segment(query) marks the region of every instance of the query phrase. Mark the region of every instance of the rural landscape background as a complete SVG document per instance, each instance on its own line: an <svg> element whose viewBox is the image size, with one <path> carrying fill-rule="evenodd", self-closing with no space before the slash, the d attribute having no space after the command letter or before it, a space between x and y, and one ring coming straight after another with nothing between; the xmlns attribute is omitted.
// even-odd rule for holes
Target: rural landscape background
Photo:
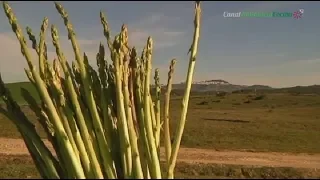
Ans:
<svg viewBox="0 0 320 180"><path fill-rule="evenodd" d="M318 13L319 2L203 2L203 17L199 53L191 95L186 127L182 140L182 148L178 154L177 177L190 178L320 178L320 87L319 83L320 75L320 56L318 47L320 27L315 18ZM101 3L77 2L63 2L64 7L70 12L71 19L82 40L83 49L93 59L103 36L99 22L98 13L101 8L107 13L113 32L117 32L122 22L128 22L131 41L143 45L148 35L155 37L155 67L160 67L161 81L165 83L169 59L176 56L178 60L171 101L171 125L175 127L179 115L184 88L184 76L187 65L187 41L192 33L192 25L193 7L191 2L139 2L135 3L105 2ZM30 91L35 99L39 100L36 90L26 79L23 68L27 66L20 52L19 45L12 32L2 9L0 15L0 72L14 98L34 123L41 136L46 138L44 133L35 116L22 97L21 87ZM16 128L0 111L0 178L33 178L40 177ZM69 60L73 59L71 47L69 46L62 22L56 13L52 2L10 2L21 24L32 26L37 33L43 17L48 15L50 23L57 24L62 35L64 50L71 52L66 54ZM227 19L222 16L224 11L234 12L241 11L294 11L304 7L305 13L302 19ZM49 48L49 56L53 58L54 50ZM127 10L125 15L118 12L121 8ZM92 59L90 64L96 64ZM165 85L161 92L165 92ZM145 14L140 13L143 9Z"/></svg>
<svg viewBox="0 0 320 180"><path fill-rule="evenodd" d="M239 85L226 84L222 85L207 84L193 84L194 90L191 94L189 110L185 132L182 141L182 148L179 154L177 170L177 177L200 177L208 178L212 177L245 178L295 178L320 177L319 167L320 163L320 146L319 142L320 136L320 85L274 89L267 86L252 86L239 88ZM31 158L27 156L27 150L23 145L23 141L16 140L21 136L12 123L0 113L0 178L14 178L39 177ZM172 94L171 111L172 126L175 127L175 123L179 116L183 92L181 84L175 84ZM32 92L36 92L33 86L29 82L17 83L7 84L15 99L21 105L26 104L21 95L19 88L23 87ZM22 106L23 111L30 117L37 118L27 106ZM35 119L35 125L41 136L45 139L45 133ZM34 98L39 99L36 93L34 93ZM221 80L214 80L210 82L221 82ZM203 92L198 89L208 89Z"/></svg>

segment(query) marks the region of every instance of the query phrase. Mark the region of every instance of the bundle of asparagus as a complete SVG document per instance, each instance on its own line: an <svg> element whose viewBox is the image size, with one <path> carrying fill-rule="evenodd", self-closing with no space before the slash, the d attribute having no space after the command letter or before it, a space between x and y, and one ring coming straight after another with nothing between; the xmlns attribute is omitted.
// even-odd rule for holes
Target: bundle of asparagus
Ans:
<svg viewBox="0 0 320 180"><path fill-rule="evenodd" d="M39 63L39 71L33 64L31 54L28 50L27 43L22 31L12 10L7 2L3 2L3 8L11 26L21 46L21 52L27 61L29 69L25 69L26 74L30 81L36 88L41 100L39 104L25 88L21 90L23 96L37 116L40 123L46 132L55 152L51 152L37 133L35 127L22 111L19 106L13 99L0 76L0 95L7 106L0 110L14 123L21 134L39 172L43 178L148 178L174 178L174 170L187 115L188 104L198 45L200 24L200 4L198 0L195 4L194 35L190 51L190 60L182 106L181 118L178 124L173 143L170 142L169 109L172 76L176 59L171 61L168 77L163 118L160 103L161 86L159 82L159 70L155 70L155 86L156 96L154 101L151 97L151 80L153 40L149 37L140 57L134 47L130 47L128 43L128 32L127 27L123 25L119 34L112 39L106 17L100 11L100 17L104 35L106 39L112 63L108 64L105 55L105 48L101 43L96 58L98 70L94 70L90 65L86 53L82 55L73 29L66 11L59 3L55 3L55 7L63 19L74 51L76 61L70 66L64 55L60 45L58 31L54 25L51 26L51 34L57 57L50 66L47 54L47 46L45 39L48 26L48 19L44 18L41 28L39 44L30 27L26 28L32 47L37 52ZM166 159L164 170L160 168L160 137L164 137L164 143Z"/></svg>

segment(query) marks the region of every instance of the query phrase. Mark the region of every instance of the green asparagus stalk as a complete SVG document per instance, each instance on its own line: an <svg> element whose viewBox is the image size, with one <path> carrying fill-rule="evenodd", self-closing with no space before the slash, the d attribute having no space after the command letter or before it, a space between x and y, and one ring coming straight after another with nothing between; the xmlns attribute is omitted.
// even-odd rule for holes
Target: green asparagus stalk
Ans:
<svg viewBox="0 0 320 180"><path fill-rule="evenodd" d="M46 16L45 19L43 21L41 28L40 34L39 51L39 55L38 53L39 59L39 64L40 76L43 80L45 77L45 59L44 55L45 51L45 33L47 29L48 25L48 19Z"/></svg>
<svg viewBox="0 0 320 180"><path fill-rule="evenodd" d="M89 77L86 70L85 71L85 67L83 59L80 55L80 50L78 45L76 39L74 31L70 22L69 23L68 15L62 6L56 2L55 1L56 8L63 19L68 31L68 37L70 38L77 62L79 66L81 79L84 87L84 91L89 110L92 117L94 127L98 142L99 142L100 154L102 158L103 162L103 166L109 178L116 178L116 174L114 170L114 163L112 162L111 153L108 148L107 145L106 139L104 135L102 127L101 120L98 114L96 105L90 85L89 81Z"/></svg>
<svg viewBox="0 0 320 180"><path fill-rule="evenodd" d="M74 110L78 121L77 123L79 127L80 133L82 136L83 142L85 146L89 156L90 162L91 160L92 167L91 167L94 172L96 178L102 178L103 176L102 171L99 165L96 152L94 149L92 140L89 133L88 127L85 121L84 115L81 111L81 107L79 103L72 79L74 79L73 75L71 73L66 60L61 50L58 33L57 29L53 25L51 28L51 33L53 41L54 47L55 45L57 55L64 72L65 76L65 84L69 93Z"/></svg>
<svg viewBox="0 0 320 180"><path fill-rule="evenodd" d="M21 52L27 61L29 69L24 70L30 82L35 86L41 100L38 103L26 89L21 90L23 96L36 115L54 149L53 153L48 149L36 131L33 124L27 118L6 88L0 76L0 96L7 105L6 109L0 107L0 112L5 114L8 118L14 122L23 139L42 178L65 178L76 179L93 178L102 179L129 178L146 179L153 178L160 179L164 176L160 164L160 138L164 136L164 143L167 174L163 177L173 178L175 166L187 115L188 104L199 38L200 20L200 4L197 0L195 7L195 30L192 44L186 87L182 105L181 117L174 138L173 144L171 144L169 119L170 97L175 60L171 61L168 76L164 110L161 109L161 86L159 76L159 70L155 68L155 100L151 96L151 83L153 40L149 37L140 57L137 56L137 50L128 44L128 28L123 25L119 34L112 38L109 25L104 14L100 11L100 19L109 50L112 63L108 64L104 47L101 43L96 58L98 70L93 69L85 52L81 53L75 34L66 11L59 3L55 3L56 8L63 20L68 32L68 37L71 42L75 57L71 69L60 45L58 31L53 24L51 30L52 42L56 51L56 58L51 66L48 60L47 45L45 41L48 19L44 18L40 29L39 44L30 27L26 28L27 34L38 57L39 70L34 66L23 33L11 8L7 2L3 2L4 11L15 34L21 46ZM160 116L164 111L164 118Z"/></svg>
<svg viewBox="0 0 320 180"><path fill-rule="evenodd" d="M164 110L164 125L163 123L164 129L164 141L165 153L167 165L169 168L169 164L171 153L171 144L170 131L169 116L170 102L170 98L172 87L172 78L174 71L174 66L176 63L176 59L172 59L171 62L169 69L168 75L168 79L166 89L165 99Z"/></svg>
<svg viewBox="0 0 320 180"><path fill-rule="evenodd" d="M182 102L182 109L181 116L176 132L172 148L172 154L171 154L169 166L168 171L168 178L173 179L174 177L174 170L176 163L178 152L180 146L181 140L185 125L187 112L188 108L189 98L191 89L192 81L194 70L195 65L198 46L200 33L200 18L201 14L200 1L196 1L195 6L195 16L194 23L195 29L193 37L193 42L190 48L190 53L191 51L188 70L186 81L186 84L184 96Z"/></svg>
<svg viewBox="0 0 320 180"><path fill-rule="evenodd" d="M144 106L144 116L145 114L144 120L146 128L148 143L150 149L151 161L152 163L150 167L151 177L152 178L162 179L161 178L160 164L159 160L156 147L154 133L153 134L152 123L152 119L150 111L150 102L151 104L150 97L150 82L151 68L151 63L152 59L151 58L152 54L153 42L151 37L148 38L146 53L146 64L145 71L146 69L144 84L144 92L143 96Z"/></svg>
<svg viewBox="0 0 320 180"><path fill-rule="evenodd" d="M113 50L113 52L114 62L113 62L115 70L115 82L116 88L117 94L116 92L117 111L118 121L120 141L121 151L123 152L122 156L123 166L124 170L123 168L125 178L129 178L131 175L131 167L132 163L131 158L131 148L129 142L129 136L127 122L126 113L124 105L124 100L122 87L123 71L123 62L124 54L121 53L120 48L122 44L121 43L121 36L117 35L114 42L114 46L116 46Z"/></svg>
<svg viewBox="0 0 320 180"><path fill-rule="evenodd" d="M152 164L150 150L148 143L148 140L145 126L144 115L143 103L142 94L142 85L140 75L139 62L140 62L138 57L137 56L133 62L133 75L136 80L135 81L134 87L135 91L135 96L134 101L136 101L135 106L137 110L138 128L140 137L139 139L140 149L139 147L142 156L141 163L144 166L142 167L143 173L145 178L150 178L150 173L149 166Z"/></svg>
<svg viewBox="0 0 320 180"><path fill-rule="evenodd" d="M156 145L158 153L158 157L160 154L159 155L160 148L160 136L161 124L161 120L160 101L161 87L159 75L159 71L158 67L155 71L155 76L154 76L156 91L156 96L155 111L156 127L155 131Z"/></svg>
<svg viewBox="0 0 320 180"><path fill-rule="evenodd" d="M133 172L138 179L143 178L143 175L141 167L140 157L138 147L137 136L134 125L133 120L132 110L132 106L130 98L128 83L129 73L128 63L126 62L125 61L124 72L124 78L123 82L124 92L124 99L126 112L127 116L128 130L131 147L132 153L132 164L134 169L131 169L135 172Z"/></svg>
<svg viewBox="0 0 320 180"><path fill-rule="evenodd" d="M0 74L0 96L5 102L7 106L7 111L5 111L5 115L7 115L14 123L17 127L20 132L24 132L23 133L22 135L25 140L31 140L33 144L29 143L28 147L32 149L31 154L43 160L43 164L44 164L46 169L48 170L42 173L49 177L58 178L59 176L57 169L57 163L54 158L52 154L49 150L44 144L36 132L34 125L30 122L21 110L17 103L14 101L9 91L5 88L5 87ZM26 134L25 135L26 132L30 132Z"/></svg>
<svg viewBox="0 0 320 180"><path fill-rule="evenodd" d="M74 153L72 147L64 129L59 116L50 97L43 81L33 65L31 61L31 56L27 48L26 41L20 27L17 23L17 19L13 13L11 7L5 2L3 2L3 7L11 25L14 32L15 32L16 36L20 43L21 47L21 52L25 57L36 83L39 92L41 97L43 98L45 103L50 110L49 115L50 120L54 125L56 133L60 137L59 140L66 152L66 156L70 162L71 168L73 168L75 173L75 177L80 178L85 178L83 170Z"/></svg>

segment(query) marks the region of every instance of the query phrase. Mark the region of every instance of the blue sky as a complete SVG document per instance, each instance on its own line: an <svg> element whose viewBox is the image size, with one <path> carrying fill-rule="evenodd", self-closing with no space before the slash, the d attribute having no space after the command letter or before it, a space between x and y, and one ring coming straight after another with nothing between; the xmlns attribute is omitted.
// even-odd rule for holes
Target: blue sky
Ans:
<svg viewBox="0 0 320 180"><path fill-rule="evenodd" d="M320 24L318 20L320 6L320 2L283 2L279 1L269 2L216 2L204 1L202 5L202 20L200 44L194 80L223 79L235 84L263 84L278 87L320 84ZM61 2L68 12L81 47L81 52L85 51L89 56L91 64L95 64L95 56L100 41L105 44L99 17L99 11L102 10L106 15L111 28L112 35L118 33L123 23L128 25L130 44L136 46L140 52L150 34L154 40L154 52L153 67L158 67L160 70L162 82L166 82L168 66L171 58L177 58L177 67L174 77L175 82L184 82L188 64L188 57L187 53L192 39L193 29L194 3L190 1L172 2L153 2ZM54 6L53 2L17 2L9 2L22 27L30 26L35 34L38 35L41 22L46 15L49 19L49 23L54 24L58 27L66 56L70 61L74 58L71 46L66 36L66 30L61 19ZM7 19L1 6L0 11L0 71L5 82L26 81L26 76L23 70L26 66L25 59L21 56L19 45L10 27ZM223 18L224 11L231 12L252 11L257 12L293 12L304 8L303 17L298 20L291 18ZM50 33L48 32L47 42L50 46L49 58L54 59L55 54L50 41ZM33 62L37 62L35 54Z"/></svg>

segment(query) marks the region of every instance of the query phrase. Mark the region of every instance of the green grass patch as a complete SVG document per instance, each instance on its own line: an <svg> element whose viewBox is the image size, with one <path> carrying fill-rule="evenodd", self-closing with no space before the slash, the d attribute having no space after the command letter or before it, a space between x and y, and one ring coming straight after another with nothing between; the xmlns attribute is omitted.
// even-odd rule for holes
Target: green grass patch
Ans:
<svg viewBox="0 0 320 180"><path fill-rule="evenodd" d="M36 89L30 82L21 82L17 83L9 83L4 85L9 89L13 98L16 101L20 104L26 104L26 102L23 97L21 93L21 88L23 88L29 91L31 95L35 98L35 100L39 101L40 99L40 98ZM0 103L3 103L2 99L0 97Z"/></svg>

